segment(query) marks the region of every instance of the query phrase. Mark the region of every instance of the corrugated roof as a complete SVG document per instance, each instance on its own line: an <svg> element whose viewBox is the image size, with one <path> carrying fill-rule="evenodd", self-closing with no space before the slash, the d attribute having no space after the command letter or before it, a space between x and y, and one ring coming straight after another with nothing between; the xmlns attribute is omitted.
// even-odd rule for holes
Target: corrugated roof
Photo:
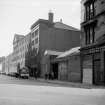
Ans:
<svg viewBox="0 0 105 105"><path fill-rule="evenodd" d="M56 58L61 58L72 55L73 54L79 53L80 52L79 48L80 50L80 47L77 47L73 48L69 49L71 50L66 51L63 53L57 56L59 57Z"/></svg>
<svg viewBox="0 0 105 105"><path fill-rule="evenodd" d="M54 25L55 28L64 29L77 31L81 31L80 30L71 26L65 24L61 22L58 22L54 23Z"/></svg>
<svg viewBox="0 0 105 105"><path fill-rule="evenodd" d="M45 55L57 55L57 56L63 53L64 52L60 52L51 50L46 50L44 54Z"/></svg>

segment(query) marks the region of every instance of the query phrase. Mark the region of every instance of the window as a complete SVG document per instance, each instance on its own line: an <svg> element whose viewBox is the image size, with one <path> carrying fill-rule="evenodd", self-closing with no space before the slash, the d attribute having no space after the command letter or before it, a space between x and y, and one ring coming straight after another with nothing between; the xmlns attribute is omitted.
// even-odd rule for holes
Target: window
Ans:
<svg viewBox="0 0 105 105"><path fill-rule="evenodd" d="M95 39L95 26L92 26L90 30L91 42L92 43L94 43Z"/></svg>
<svg viewBox="0 0 105 105"><path fill-rule="evenodd" d="M34 38L34 31L32 34L32 38Z"/></svg>
<svg viewBox="0 0 105 105"><path fill-rule="evenodd" d="M34 39L32 42L32 45L34 45Z"/></svg>
<svg viewBox="0 0 105 105"><path fill-rule="evenodd" d="M89 6L86 6L86 20L89 20Z"/></svg>
<svg viewBox="0 0 105 105"><path fill-rule="evenodd" d="M94 4L92 4L94 3L90 4L90 19L92 19L93 18L95 13Z"/></svg>
<svg viewBox="0 0 105 105"><path fill-rule="evenodd" d="M90 29L88 28L85 29L86 39L86 45L89 44L90 44Z"/></svg>
<svg viewBox="0 0 105 105"><path fill-rule="evenodd" d="M93 25L94 26L89 26L85 28L85 37L86 41L85 39L86 45L88 44L90 44L94 43L95 39L94 41L95 37L95 31L94 30L95 26Z"/></svg>
<svg viewBox="0 0 105 105"><path fill-rule="evenodd" d="M90 2L92 3L87 3L85 6L86 10L85 8L86 12L86 20L88 20L92 19L95 15L95 13L94 2Z"/></svg>
<svg viewBox="0 0 105 105"><path fill-rule="evenodd" d="M39 35L38 34L38 28L35 32L35 36Z"/></svg>
<svg viewBox="0 0 105 105"><path fill-rule="evenodd" d="M38 44L38 38L35 39L35 44Z"/></svg>

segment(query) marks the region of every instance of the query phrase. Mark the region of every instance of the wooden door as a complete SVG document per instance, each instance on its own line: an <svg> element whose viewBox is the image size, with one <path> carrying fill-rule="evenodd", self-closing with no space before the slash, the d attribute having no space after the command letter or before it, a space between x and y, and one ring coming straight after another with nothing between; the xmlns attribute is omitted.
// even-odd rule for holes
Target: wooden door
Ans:
<svg viewBox="0 0 105 105"><path fill-rule="evenodd" d="M99 67L101 67L100 59L98 59L94 61L94 84L99 85L104 85L105 80L104 82L105 79L104 78L104 70L103 70Z"/></svg>

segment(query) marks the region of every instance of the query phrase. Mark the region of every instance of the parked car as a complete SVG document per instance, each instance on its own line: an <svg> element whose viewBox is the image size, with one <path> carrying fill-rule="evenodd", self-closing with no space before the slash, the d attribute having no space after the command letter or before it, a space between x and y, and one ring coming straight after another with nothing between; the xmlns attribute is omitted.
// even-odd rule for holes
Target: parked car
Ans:
<svg viewBox="0 0 105 105"><path fill-rule="evenodd" d="M17 77L17 73L15 72L11 72L7 74L9 75L7 76L16 77Z"/></svg>
<svg viewBox="0 0 105 105"><path fill-rule="evenodd" d="M23 67L25 68L20 69L20 77L23 78L27 78L28 80L29 76L29 69L27 67Z"/></svg>

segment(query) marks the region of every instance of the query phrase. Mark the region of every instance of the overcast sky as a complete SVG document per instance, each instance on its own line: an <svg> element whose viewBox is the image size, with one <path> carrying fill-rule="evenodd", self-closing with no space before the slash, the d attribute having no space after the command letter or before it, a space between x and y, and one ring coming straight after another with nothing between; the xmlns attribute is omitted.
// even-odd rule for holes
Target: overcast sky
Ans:
<svg viewBox="0 0 105 105"><path fill-rule="evenodd" d="M7 56L8 54L12 52L13 48L13 41L14 35L15 33L25 35L30 31L30 26L36 21L40 18L43 19L48 19L48 13L50 9L54 14L54 22L58 21L62 18L63 23L67 24L71 26L73 26L77 28L80 28L80 1L82 0L0 0L0 56Z"/></svg>

